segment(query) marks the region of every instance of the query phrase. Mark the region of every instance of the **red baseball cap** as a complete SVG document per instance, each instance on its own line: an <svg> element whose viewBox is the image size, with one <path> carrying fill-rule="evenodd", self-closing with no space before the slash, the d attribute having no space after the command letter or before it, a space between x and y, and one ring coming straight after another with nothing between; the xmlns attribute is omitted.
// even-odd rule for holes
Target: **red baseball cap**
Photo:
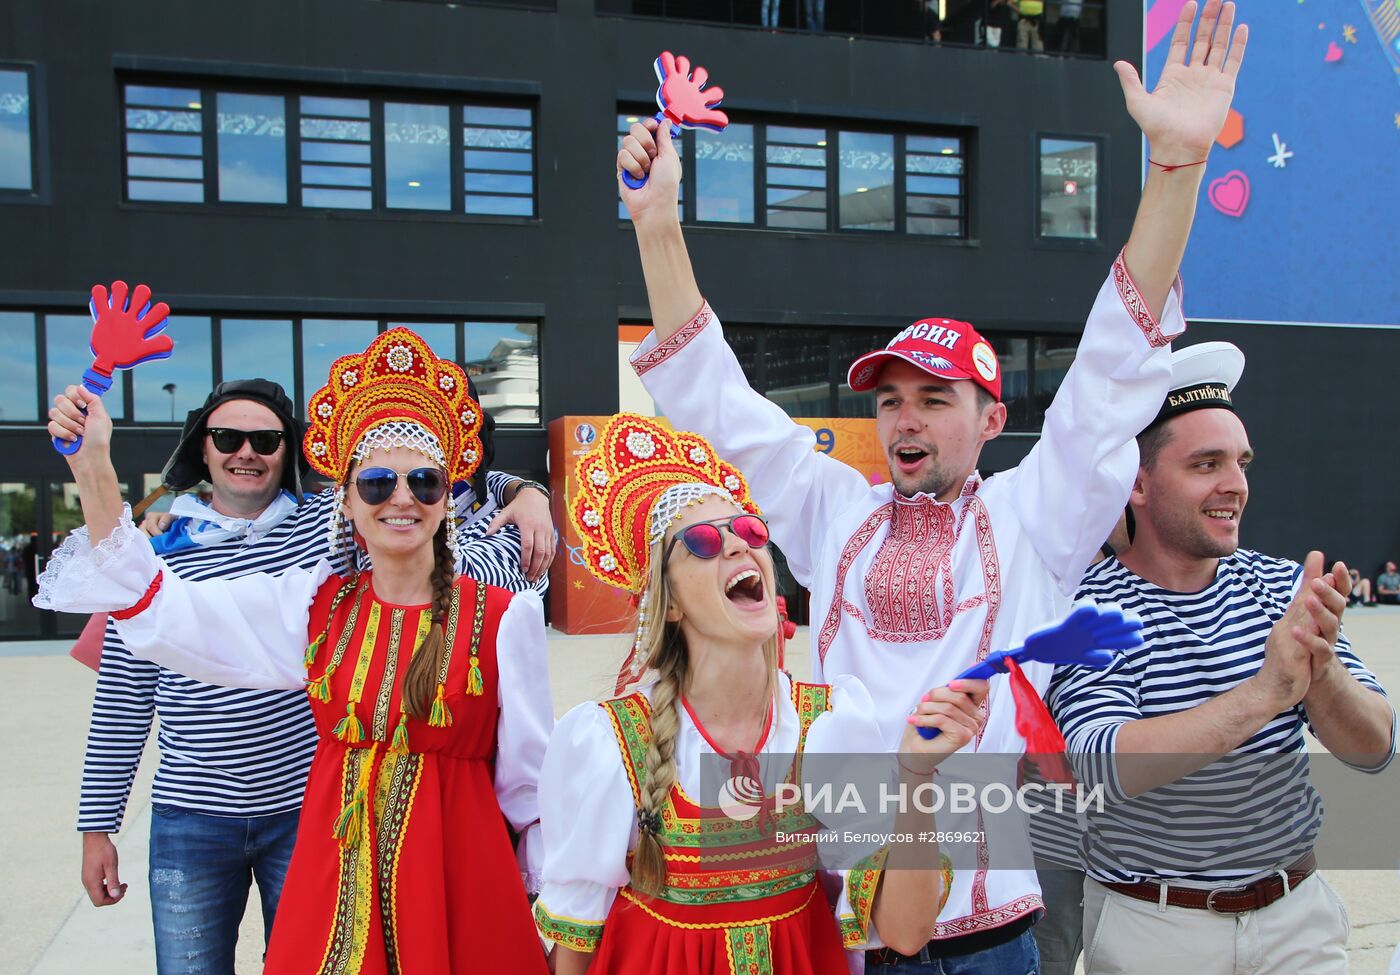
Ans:
<svg viewBox="0 0 1400 975"><path fill-rule="evenodd" d="M857 359L848 370L848 384L853 391L862 392L876 388L879 371L886 359L898 358L936 377L951 380L970 380L989 392L999 402L1001 398L1002 377L998 359L992 346L968 323L946 319L931 318L917 321L897 334L884 349L873 351Z"/></svg>

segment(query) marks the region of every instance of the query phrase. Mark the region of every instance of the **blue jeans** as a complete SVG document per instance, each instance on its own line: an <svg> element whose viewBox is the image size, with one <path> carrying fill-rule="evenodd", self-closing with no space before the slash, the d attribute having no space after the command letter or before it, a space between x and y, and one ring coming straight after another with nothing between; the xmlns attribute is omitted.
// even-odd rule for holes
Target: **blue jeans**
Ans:
<svg viewBox="0 0 1400 975"><path fill-rule="evenodd" d="M1039 958L1035 941L1031 930L1027 930L1017 938L992 948L966 955L941 958L930 957L926 946L919 955L897 963L867 966L867 975L1039 975Z"/></svg>
<svg viewBox="0 0 1400 975"><path fill-rule="evenodd" d="M818 32L824 30L824 14L825 0L805 0L806 26L808 31Z"/></svg>
<svg viewBox="0 0 1400 975"><path fill-rule="evenodd" d="M266 936L270 934L277 905L296 838L299 811L249 818L209 816L166 805L153 805L149 861L149 876L158 975L233 975L236 942L252 879L256 878L261 900Z"/></svg>
<svg viewBox="0 0 1400 975"><path fill-rule="evenodd" d="M1037 873L1047 914L1032 929L1042 962L1042 975L1072 975L1083 948L1084 883L1085 875L1082 871L1053 866L1037 862Z"/></svg>
<svg viewBox="0 0 1400 975"><path fill-rule="evenodd" d="M776 28L778 23L779 11L779 4L780 0L761 0L761 26L765 28Z"/></svg>

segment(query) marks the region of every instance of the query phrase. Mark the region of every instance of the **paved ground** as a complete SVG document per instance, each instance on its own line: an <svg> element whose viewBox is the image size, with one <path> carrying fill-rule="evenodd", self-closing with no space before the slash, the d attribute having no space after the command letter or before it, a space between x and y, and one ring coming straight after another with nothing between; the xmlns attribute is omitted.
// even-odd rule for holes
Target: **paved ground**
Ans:
<svg viewBox="0 0 1400 975"><path fill-rule="evenodd" d="M118 838L122 877L131 887L121 904L100 910L90 906L79 885L80 841L73 829L88 710L95 674L66 657L66 644L0 644L0 739L12 743L0 756L0 861L6 865L0 912L0 975L86 975L99 972L126 975L154 972L145 877L153 746L138 776L123 833ZM1400 975L1389 963L1400 939L1400 878L1393 864L1386 869L1326 873L1350 909L1353 926L1350 942L1351 971L1357 975ZM551 635L550 648L554 697L560 714L575 702L605 694L623 650L618 639ZM1400 610L1352 610L1346 621L1353 642L1393 692L1400 690ZM246 975L260 971L262 924L255 906L245 918L238 959L238 971ZM800 632L790 649L788 661L800 678L806 666L806 632Z"/></svg>

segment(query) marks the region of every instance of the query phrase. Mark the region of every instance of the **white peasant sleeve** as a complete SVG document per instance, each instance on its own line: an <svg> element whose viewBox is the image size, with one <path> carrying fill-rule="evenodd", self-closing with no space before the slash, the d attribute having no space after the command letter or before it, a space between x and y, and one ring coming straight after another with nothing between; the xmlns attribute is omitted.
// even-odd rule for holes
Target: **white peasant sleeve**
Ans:
<svg viewBox="0 0 1400 975"><path fill-rule="evenodd" d="M545 845L543 886L535 906L535 916L542 938L581 952L595 951L617 890L630 881L626 858L635 836L635 812L633 798L616 738L606 714L597 703L589 702L577 706L561 719L549 743L540 784L541 823Z"/></svg>
<svg viewBox="0 0 1400 975"><path fill-rule="evenodd" d="M131 521L129 506L124 508L122 519L111 535L93 548L84 527L72 532L38 579L40 590L33 603L39 608L72 613L111 613L126 648L133 654L202 682L231 687L300 689L305 683L304 655L310 605L322 583L333 573L324 559L310 570L290 569L277 576L259 573L232 579L182 580L155 554L147 538Z"/></svg>
<svg viewBox="0 0 1400 975"><path fill-rule="evenodd" d="M497 753L494 788L501 810L520 837L516 855L528 892L535 893L539 891L543 857L538 788L547 745L554 723L543 607L538 593L524 590L512 597L502 617L497 634L498 696Z"/></svg>

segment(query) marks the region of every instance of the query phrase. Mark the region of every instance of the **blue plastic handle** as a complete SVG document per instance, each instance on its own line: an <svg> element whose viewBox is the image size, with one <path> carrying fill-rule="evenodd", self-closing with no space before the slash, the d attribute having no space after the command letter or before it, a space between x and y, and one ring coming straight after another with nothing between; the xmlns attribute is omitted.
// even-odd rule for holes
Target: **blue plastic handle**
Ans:
<svg viewBox="0 0 1400 975"><path fill-rule="evenodd" d="M100 397L112 387L113 377L103 375L90 368L84 371L81 384L90 392ZM80 436L74 441L63 440L57 437L52 438L53 446L61 455L70 456L77 453L84 439Z"/></svg>
<svg viewBox="0 0 1400 975"><path fill-rule="evenodd" d="M646 183L649 177L649 172L645 174L639 179L634 177L624 169L621 174L623 182L630 188L634 190L642 188ZM679 138L681 133L681 127L671 124L671 136L673 140ZM666 117L663 112L658 111L653 117L658 123L665 121Z"/></svg>
<svg viewBox="0 0 1400 975"><path fill-rule="evenodd" d="M960 673L954 680L973 679L990 679L994 674L1006 672L1006 668L1001 664L1001 660L1015 653L1015 651L999 651L989 655L986 659ZM920 726L915 729L924 740L932 740L940 734L940 729Z"/></svg>

